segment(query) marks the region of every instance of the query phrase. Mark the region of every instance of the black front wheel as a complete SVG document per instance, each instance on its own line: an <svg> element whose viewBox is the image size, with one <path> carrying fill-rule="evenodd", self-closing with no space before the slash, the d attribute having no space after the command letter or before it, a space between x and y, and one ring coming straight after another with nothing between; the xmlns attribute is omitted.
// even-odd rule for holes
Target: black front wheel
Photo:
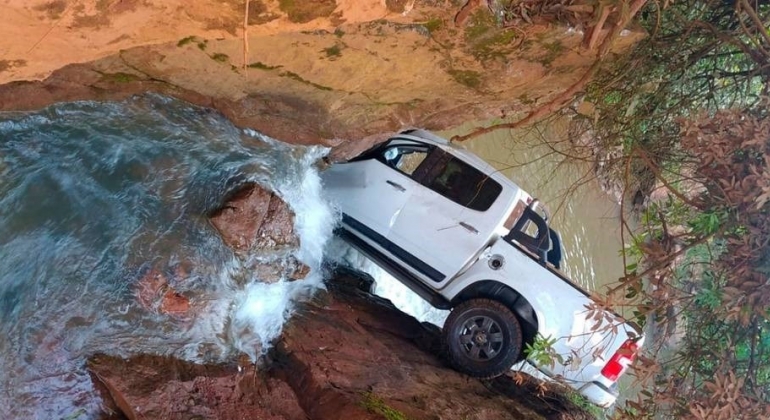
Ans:
<svg viewBox="0 0 770 420"><path fill-rule="evenodd" d="M454 308L445 322L443 332L445 343L451 363L458 370L476 378L493 378L508 371L521 353L523 340L520 324L515 314L502 303L488 299L471 299L460 304Z"/></svg>

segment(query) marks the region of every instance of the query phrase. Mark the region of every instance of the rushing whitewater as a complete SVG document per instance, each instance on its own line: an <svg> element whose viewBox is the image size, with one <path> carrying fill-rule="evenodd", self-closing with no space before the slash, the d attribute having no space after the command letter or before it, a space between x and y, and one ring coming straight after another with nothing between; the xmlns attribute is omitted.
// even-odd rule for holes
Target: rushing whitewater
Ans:
<svg viewBox="0 0 770 420"><path fill-rule="evenodd" d="M157 95L145 95L117 103L82 102L58 104L37 112L0 114L0 332L0 418L94 418L99 412L99 401L83 363L94 352L123 356L141 353L171 355L195 362L217 362L243 352L256 359L279 333L296 300L305 298L322 284L320 264L336 218L322 197L320 180L313 163L327 151L323 148L290 146L248 130L240 130L213 111ZM230 191L246 182L255 182L278 193L296 213L295 226L301 245L292 255L312 268L305 281L262 283L222 241L206 217ZM153 266L169 272L184 266L188 276L171 280L173 287L191 300L192 317L174 317L149 311L136 301L135 283ZM280 254L251 256L282 265L290 255Z"/></svg>

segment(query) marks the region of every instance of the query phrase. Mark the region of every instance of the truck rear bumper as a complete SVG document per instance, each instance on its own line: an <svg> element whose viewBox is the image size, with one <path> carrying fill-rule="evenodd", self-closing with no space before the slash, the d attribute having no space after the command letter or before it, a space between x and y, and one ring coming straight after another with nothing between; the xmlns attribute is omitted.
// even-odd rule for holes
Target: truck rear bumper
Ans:
<svg viewBox="0 0 770 420"><path fill-rule="evenodd" d="M583 383L571 381L564 381L577 392L582 395L590 402L602 408L607 408L614 404L618 396L618 390L617 385L608 387L599 382L591 382ZM554 381L554 378L539 368L530 361L526 360L515 364L512 368L513 370L525 372L538 379L546 381Z"/></svg>
<svg viewBox="0 0 770 420"><path fill-rule="evenodd" d="M618 394L616 387L609 389L602 384L597 382L590 382L577 389L577 391L588 399L592 403L604 408L610 407L616 401Z"/></svg>

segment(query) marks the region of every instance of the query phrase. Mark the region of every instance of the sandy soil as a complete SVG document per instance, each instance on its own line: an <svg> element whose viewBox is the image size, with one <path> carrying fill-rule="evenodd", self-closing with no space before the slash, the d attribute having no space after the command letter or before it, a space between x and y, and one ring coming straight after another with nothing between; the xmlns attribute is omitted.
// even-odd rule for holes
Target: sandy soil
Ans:
<svg viewBox="0 0 770 420"><path fill-rule="evenodd" d="M500 29L482 1L474 8L465 8L458 24L459 2L445 0L319 0L280 3L276 0L250 0L246 44L243 35L245 0L79 0L0 0L0 13L10 17L0 24L0 110L38 109L53 102L88 99L114 100L145 91L157 91L219 110L239 126L254 128L274 137L303 144L320 143L337 147L340 158L357 152L379 138L377 134L415 125L436 130L454 127L466 121L500 121L522 115L572 85L595 60L595 53L583 49L581 31L547 24ZM639 38L638 33L623 38L615 50L622 51ZM364 142L347 140L369 138Z"/></svg>
<svg viewBox="0 0 770 420"><path fill-rule="evenodd" d="M83 63L107 56L118 51L142 45L176 42L185 37L194 35L205 39L240 39L243 35L244 2L237 0L195 0L2 0L0 4L0 16L4 17L0 29L0 84L15 80L32 80L45 78L54 70L71 63ZM318 18L306 23L294 23L278 7L278 1L250 1L251 13L258 12L253 20L265 23L249 26L249 35L264 35L285 32L332 30L341 23L362 22L380 19L398 18L401 14L388 11L384 1L374 0L339 0L332 16Z"/></svg>

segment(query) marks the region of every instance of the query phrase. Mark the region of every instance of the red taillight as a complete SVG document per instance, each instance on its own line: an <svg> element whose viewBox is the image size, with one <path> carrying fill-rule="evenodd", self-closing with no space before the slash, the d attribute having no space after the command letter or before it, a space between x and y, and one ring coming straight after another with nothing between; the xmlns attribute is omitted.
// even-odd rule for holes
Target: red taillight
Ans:
<svg viewBox="0 0 770 420"><path fill-rule="evenodd" d="M603 368L601 372L602 375L609 380L614 382L621 376L632 363L636 355L638 347L635 342L629 339L619 348Z"/></svg>

